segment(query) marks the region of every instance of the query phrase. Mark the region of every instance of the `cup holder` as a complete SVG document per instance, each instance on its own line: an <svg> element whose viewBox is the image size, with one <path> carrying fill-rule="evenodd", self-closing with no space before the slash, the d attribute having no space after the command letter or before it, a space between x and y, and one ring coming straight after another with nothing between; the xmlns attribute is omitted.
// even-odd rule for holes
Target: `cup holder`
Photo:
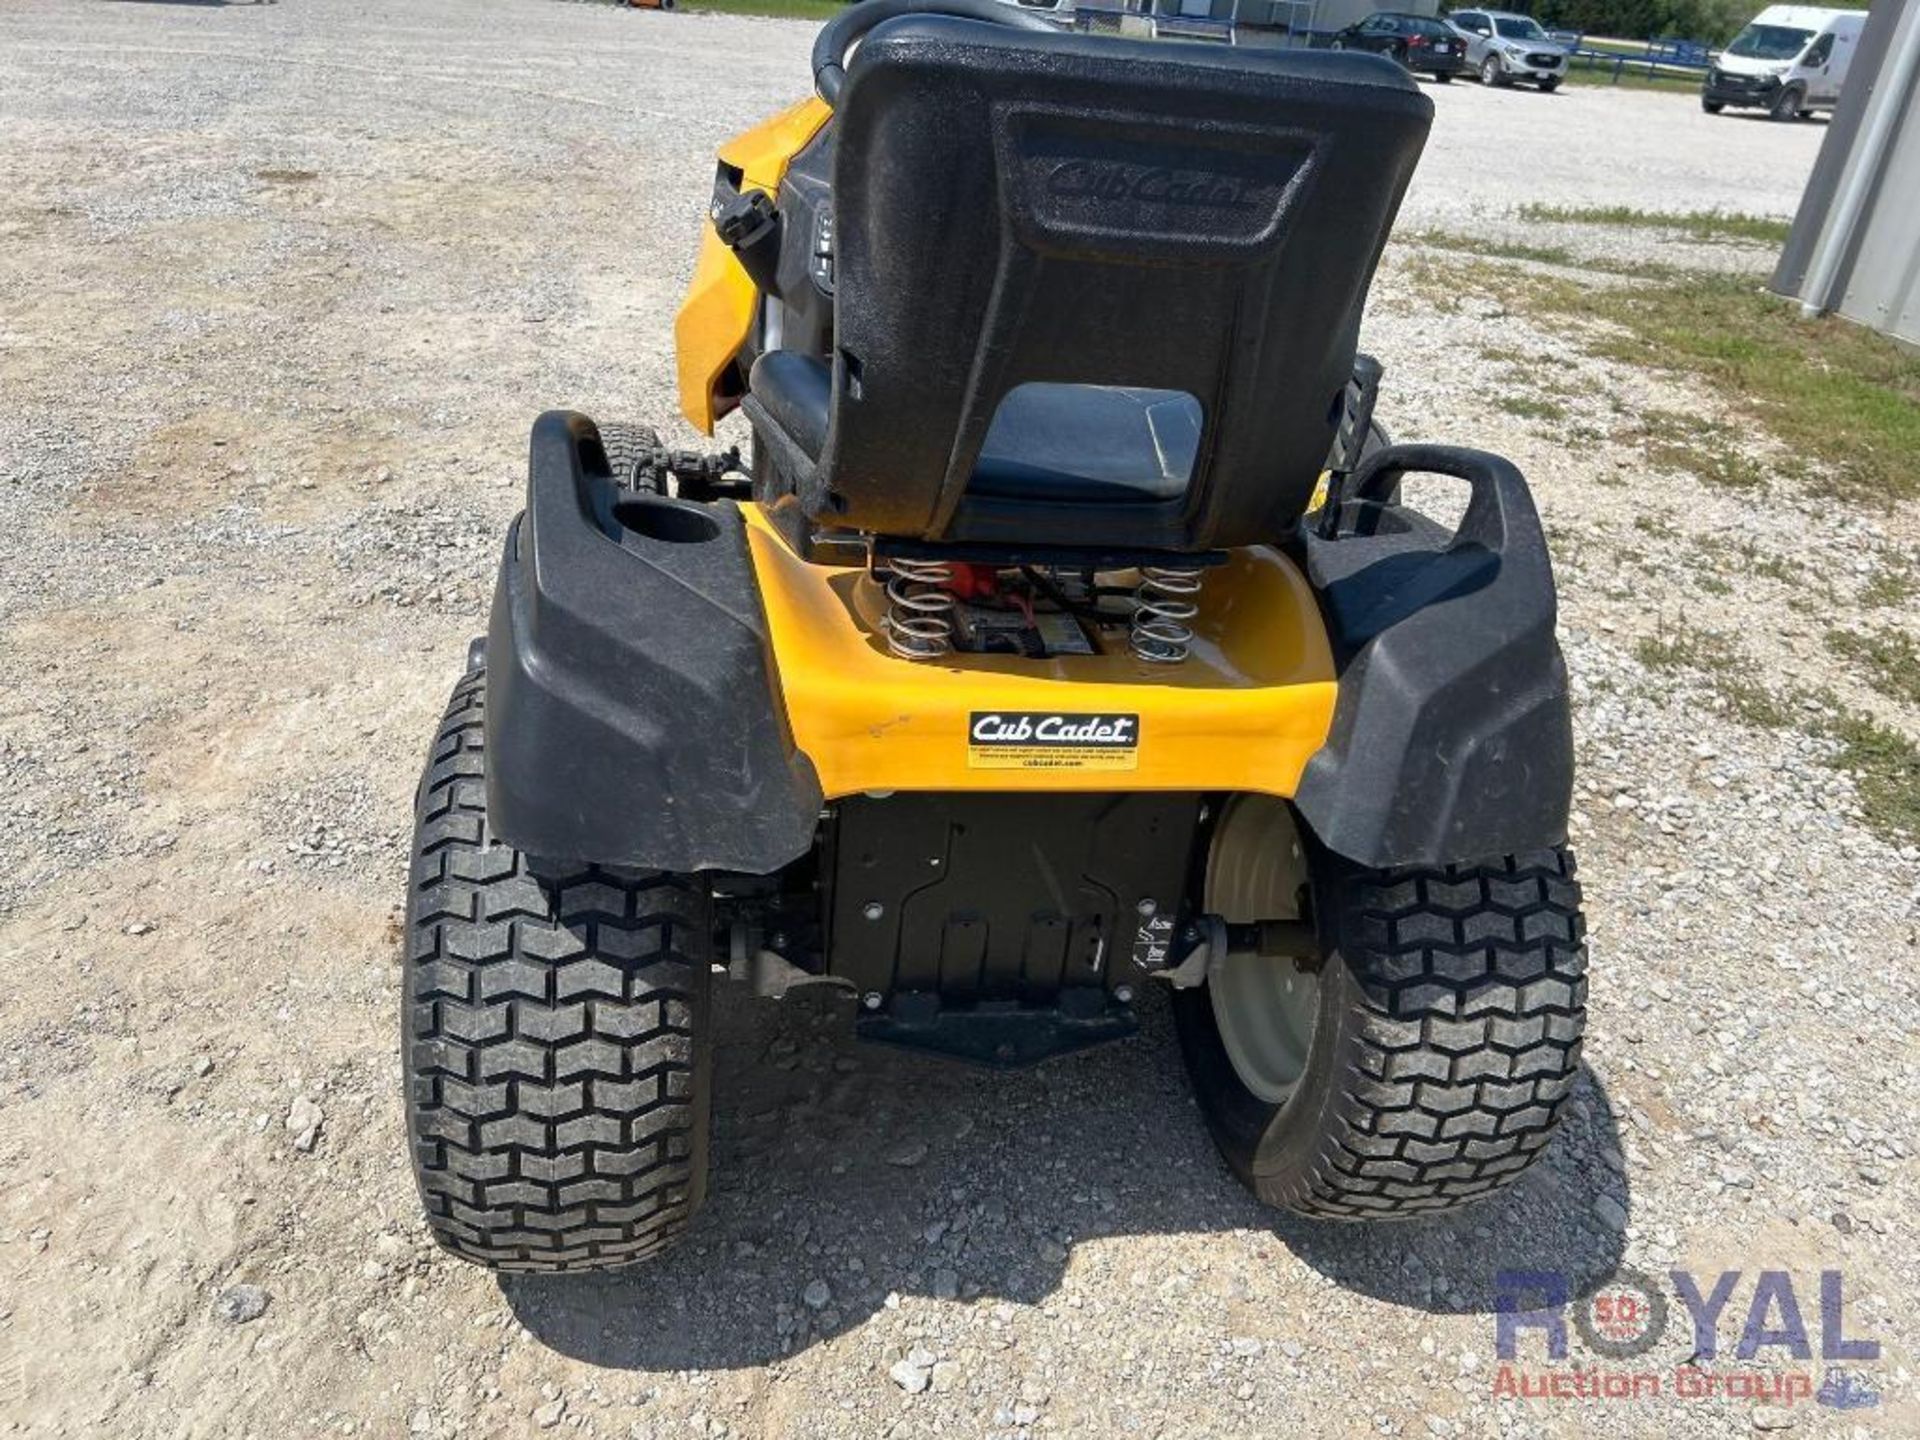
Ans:
<svg viewBox="0 0 1920 1440"><path fill-rule="evenodd" d="M722 531L719 523L703 507L665 497L640 495L623 498L612 507L613 519L621 529L648 540L671 544L699 544L717 539Z"/></svg>

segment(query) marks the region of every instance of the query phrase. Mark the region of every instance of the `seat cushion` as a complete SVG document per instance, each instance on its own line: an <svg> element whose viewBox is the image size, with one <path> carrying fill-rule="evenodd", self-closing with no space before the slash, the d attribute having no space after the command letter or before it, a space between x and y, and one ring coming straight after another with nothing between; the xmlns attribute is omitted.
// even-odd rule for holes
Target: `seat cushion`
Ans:
<svg viewBox="0 0 1920 1440"><path fill-rule="evenodd" d="M968 493L1002 498L1087 503L1136 503L1176 499L1184 493L1192 473L1203 421L1202 407L1194 397L1179 391L1122 386L1026 383L1009 392L998 407L975 465Z"/></svg>
<svg viewBox="0 0 1920 1440"><path fill-rule="evenodd" d="M1029 383L1010 391L996 412L975 466L968 493L1008 498L1071 503L1138 503L1175 499L1183 494L1192 472L1203 421L1201 405L1185 392L1124 386ZM823 451L831 410L831 371L823 361L794 351L771 351L758 358L750 372L750 391L773 423L812 461Z"/></svg>

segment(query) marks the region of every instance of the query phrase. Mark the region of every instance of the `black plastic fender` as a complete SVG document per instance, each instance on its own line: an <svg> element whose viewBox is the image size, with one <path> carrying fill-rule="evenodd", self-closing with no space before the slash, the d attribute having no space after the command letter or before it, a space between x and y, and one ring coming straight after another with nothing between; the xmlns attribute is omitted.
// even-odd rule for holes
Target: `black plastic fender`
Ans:
<svg viewBox="0 0 1920 1440"><path fill-rule="evenodd" d="M817 777L786 728L742 518L731 502L702 505L616 490L594 423L575 412L544 413L533 426L526 508L509 533L488 628L486 733L488 821L497 838L542 860L577 861L683 872L709 869L771 874L809 850L823 798Z"/></svg>
<svg viewBox="0 0 1920 1440"><path fill-rule="evenodd" d="M1294 801L1303 819L1326 848L1366 866L1443 865L1544 848L1565 842L1571 802L1573 750L1567 671L1555 637L1556 599L1547 545L1530 493L1518 469L1501 457L1455 446L1392 445L1366 458L1301 542L1303 563L1319 597L1341 669L1329 740L1306 767ZM1454 534L1391 499L1404 473L1449 475L1468 482L1472 495Z"/></svg>

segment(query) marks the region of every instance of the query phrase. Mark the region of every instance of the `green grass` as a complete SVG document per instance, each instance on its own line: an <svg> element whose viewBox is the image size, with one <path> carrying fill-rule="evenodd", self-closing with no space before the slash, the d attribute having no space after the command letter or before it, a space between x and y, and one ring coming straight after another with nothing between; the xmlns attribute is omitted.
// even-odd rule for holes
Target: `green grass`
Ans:
<svg viewBox="0 0 1920 1440"><path fill-rule="evenodd" d="M1537 246L1521 240L1493 240L1477 234L1460 234L1455 230L1416 230L1406 238L1418 246L1486 259L1516 259L1528 265L1554 265L1559 268L1598 275L1617 275L1634 280L1645 278L1679 278L1693 273L1649 259L1603 259L1574 252L1565 246Z"/></svg>
<svg viewBox="0 0 1920 1440"><path fill-rule="evenodd" d="M1497 261L1515 261L1633 278L1678 276L1689 273L1658 262L1604 260L1581 255L1566 247L1497 240L1442 230L1422 230L1405 237L1414 244L1437 250Z"/></svg>
<svg viewBox="0 0 1920 1440"><path fill-rule="evenodd" d="M1861 591L1860 602L1863 606L1877 608L1898 606L1904 604L1916 594L1917 587L1914 572L1903 567L1877 566Z"/></svg>
<svg viewBox="0 0 1920 1440"><path fill-rule="evenodd" d="M1473 255L1495 260L1517 260L1540 264L1575 267L1581 263L1579 257L1563 247L1551 247L1499 241L1438 230L1426 230L1413 233L1408 238L1414 243L1440 250Z"/></svg>
<svg viewBox="0 0 1920 1440"><path fill-rule="evenodd" d="M1565 418L1567 412L1564 406L1553 400L1536 396L1510 395L1501 398L1496 403L1501 410L1522 418L1541 420L1557 420Z"/></svg>
<svg viewBox="0 0 1920 1440"><path fill-rule="evenodd" d="M1746 576L1758 576L1789 585L1801 585L1806 575L1799 564L1785 557L1764 551L1750 538L1732 539L1718 535L1708 534L1697 537L1696 542L1705 564L1718 568L1731 568Z"/></svg>
<svg viewBox="0 0 1920 1440"><path fill-rule="evenodd" d="M1690 671L1703 676L1727 713L1754 728L1777 729L1789 724L1791 713L1785 702L1752 676L1754 668L1729 637L1714 631L1683 626L1640 639L1635 648L1636 658L1651 671Z"/></svg>
<svg viewBox="0 0 1920 1440"><path fill-rule="evenodd" d="M1699 241L1746 241L1776 245L1786 242L1790 221L1745 213L1713 211L1672 212L1649 211L1627 206L1573 207L1529 203L1521 206L1518 214L1524 220L1673 231Z"/></svg>
<svg viewBox="0 0 1920 1440"><path fill-rule="evenodd" d="M1620 331L1596 344L1601 353L1631 364L1692 374L1773 433L1790 452L1816 459L1829 473L1829 483L1847 498L1883 505L1920 496L1920 472L1912 463L1920 448L1920 356L1863 327L1830 315L1810 322L1747 276L1695 275L1654 284L1597 289L1583 286L1548 297L1549 308L1613 323Z"/></svg>
<svg viewBox="0 0 1920 1440"><path fill-rule="evenodd" d="M1690 474L1719 489L1764 490L1767 478L1761 467L1739 449L1737 432L1731 426L1681 412L1660 410L1648 412L1640 433L1644 455L1651 466Z"/></svg>
<svg viewBox="0 0 1920 1440"><path fill-rule="evenodd" d="M822 20L830 19L845 10L845 0L679 0L681 8L687 11L793 19Z"/></svg>
<svg viewBox="0 0 1920 1440"><path fill-rule="evenodd" d="M1869 825L1884 836L1920 836L1920 749L1908 737L1863 715L1843 710L1822 729L1839 744L1832 765L1854 775L1862 809Z"/></svg>
<svg viewBox="0 0 1920 1440"><path fill-rule="evenodd" d="M1689 76L1664 73L1648 74L1644 68L1634 69L1631 64L1616 77L1610 66L1594 66L1582 61L1574 61L1567 70L1566 84L1587 87L1662 91L1672 93L1698 94L1702 83L1698 75Z"/></svg>
<svg viewBox="0 0 1920 1440"><path fill-rule="evenodd" d="M1920 835L1920 748L1904 734L1850 709L1830 694L1778 693L1751 677L1756 668L1729 637L1712 630L1665 627L1636 643L1635 655L1646 668L1658 672L1690 672L1705 680L1720 709L1756 729L1792 728L1835 743L1827 764L1853 776L1864 822L1884 839L1899 840Z"/></svg>
<svg viewBox="0 0 1920 1440"><path fill-rule="evenodd" d="M1920 649L1904 629L1858 631L1835 628L1826 633L1827 646L1834 654L1864 667L1868 683L1888 697L1914 705L1920 705Z"/></svg>
<svg viewBox="0 0 1920 1440"><path fill-rule="evenodd" d="M1590 354L1635 367L1684 375L1722 399L1744 422L1770 433L1794 459L1780 470L1792 478L1816 477L1819 488L1844 500L1881 508L1920 497L1920 355L1836 315L1806 321L1795 306L1765 292L1757 276L1587 262L1562 248L1507 243L1430 229L1409 236L1416 250L1407 272L1417 289L1442 309L1457 309L1464 295L1484 297L1558 327L1570 325ZM1761 477L1731 444L1737 428L1688 421L1688 432L1655 439L1650 458L1683 461L1717 484L1748 488ZM1488 262L1515 260L1583 272L1563 275ZM1594 284L1593 271L1629 276L1627 283Z"/></svg>

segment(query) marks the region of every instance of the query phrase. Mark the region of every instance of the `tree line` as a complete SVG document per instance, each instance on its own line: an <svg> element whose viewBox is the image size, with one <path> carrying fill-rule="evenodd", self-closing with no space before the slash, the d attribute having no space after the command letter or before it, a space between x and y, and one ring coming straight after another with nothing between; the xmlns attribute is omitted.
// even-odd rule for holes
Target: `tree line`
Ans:
<svg viewBox="0 0 1920 1440"><path fill-rule="evenodd" d="M1619 38L1674 37L1703 40L1719 46L1732 38L1770 0L1534 0L1533 5L1517 4L1513 8L1531 14L1548 28ZM1856 0L1845 8L1868 8L1864 0Z"/></svg>

